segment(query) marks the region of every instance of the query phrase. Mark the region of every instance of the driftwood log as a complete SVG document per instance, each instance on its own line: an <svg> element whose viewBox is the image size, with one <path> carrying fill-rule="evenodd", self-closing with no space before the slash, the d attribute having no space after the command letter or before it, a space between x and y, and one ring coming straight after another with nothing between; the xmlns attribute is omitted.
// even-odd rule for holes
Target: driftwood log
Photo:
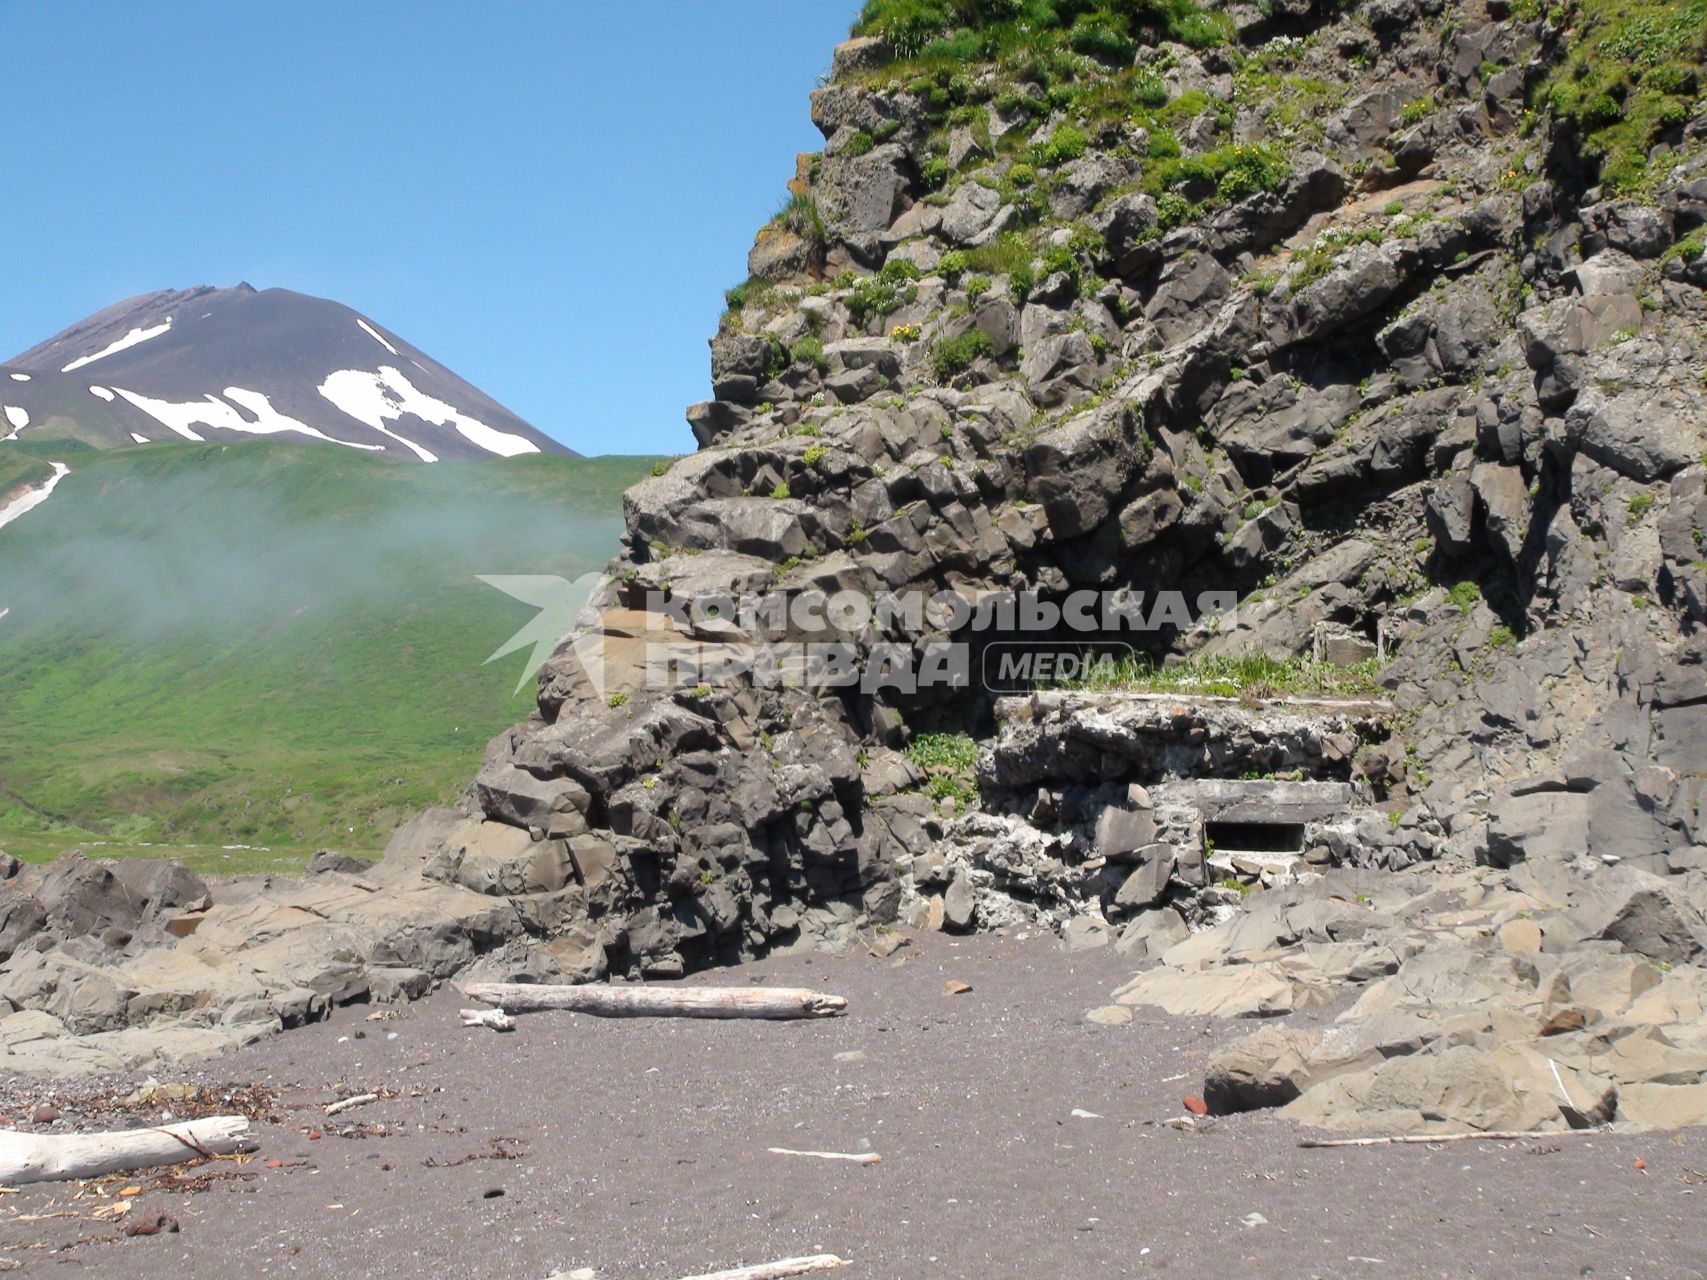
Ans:
<svg viewBox="0 0 1707 1280"><path fill-rule="evenodd" d="M679 1017L725 1019L804 1019L845 1015L846 999L801 988L732 988L673 986L552 985L507 983L470 983L462 989L469 998L513 1012L564 1010L610 1017Z"/></svg>
<svg viewBox="0 0 1707 1280"><path fill-rule="evenodd" d="M770 1147L766 1150L771 1154L815 1158L834 1161L841 1161L867 1165L881 1163L881 1156L875 1152L853 1153L792 1149L779 1147Z"/></svg>
<svg viewBox="0 0 1707 1280"><path fill-rule="evenodd" d="M683 1280L783 1280L788 1277L836 1269L846 1265L846 1260L832 1254L816 1255L786 1259L771 1263L743 1267L688 1277Z"/></svg>
<svg viewBox="0 0 1707 1280"><path fill-rule="evenodd" d="M1485 1131L1436 1134L1412 1134L1358 1138L1328 1139L1307 1138L1299 1140L1297 1145L1302 1148L1345 1148L1393 1145L1427 1145L1474 1141L1543 1141L1562 1137L1589 1136L1608 1131L1603 1128L1554 1131Z"/></svg>
<svg viewBox="0 0 1707 1280"><path fill-rule="evenodd" d="M120 1171L180 1163L249 1148L249 1121L240 1115L208 1118L150 1128L100 1133L56 1135L0 1132L0 1185L13 1186L37 1182L98 1177Z"/></svg>
<svg viewBox="0 0 1707 1280"><path fill-rule="evenodd" d="M379 1100L380 1094L370 1092L352 1096L336 1102L326 1105L323 1109L324 1114L329 1117L337 1115L341 1113Z"/></svg>

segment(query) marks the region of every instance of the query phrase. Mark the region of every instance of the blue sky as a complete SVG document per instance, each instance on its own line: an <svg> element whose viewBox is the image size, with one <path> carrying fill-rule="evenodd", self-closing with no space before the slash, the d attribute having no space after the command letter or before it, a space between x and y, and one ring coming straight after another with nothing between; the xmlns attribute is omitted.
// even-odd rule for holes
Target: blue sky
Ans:
<svg viewBox="0 0 1707 1280"><path fill-rule="evenodd" d="M18 353L94 310L133 294L203 283L286 287L343 301L402 335L550 434L582 452L679 453L694 448L681 410L709 394L708 347L725 288L743 278L752 234L785 197L795 153L821 147L807 98L858 8L855 0L570 0L501 4L296 0L287 4L0 0L0 107L6 119L0 218L0 360Z"/></svg>

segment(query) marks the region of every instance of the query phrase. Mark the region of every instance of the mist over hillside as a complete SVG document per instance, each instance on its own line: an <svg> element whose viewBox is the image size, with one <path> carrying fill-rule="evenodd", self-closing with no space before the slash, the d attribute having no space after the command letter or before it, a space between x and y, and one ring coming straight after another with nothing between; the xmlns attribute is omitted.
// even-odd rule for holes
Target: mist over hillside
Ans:
<svg viewBox="0 0 1707 1280"><path fill-rule="evenodd" d="M491 734L526 710L528 696L514 696L522 656L482 665L535 611L476 580L479 574L557 574L572 580L606 562L618 543L621 491L650 468L651 459L530 457L424 468L335 449L248 442L99 452L13 445L0 448L0 493L39 473L48 453L72 468L49 500L0 532L0 679L8 711L0 725L0 843L16 852L56 850L79 839L377 847L388 823L416 803L447 801Z"/></svg>

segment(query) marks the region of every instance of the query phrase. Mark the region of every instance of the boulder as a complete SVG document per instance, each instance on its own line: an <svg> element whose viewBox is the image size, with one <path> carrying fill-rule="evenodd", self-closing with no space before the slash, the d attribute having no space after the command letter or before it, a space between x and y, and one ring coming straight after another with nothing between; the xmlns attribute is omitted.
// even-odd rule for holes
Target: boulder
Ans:
<svg viewBox="0 0 1707 1280"><path fill-rule="evenodd" d="M1294 988L1271 963L1253 963L1188 972L1165 966L1142 973L1114 993L1116 1002L1123 1005L1155 1005L1174 1015L1189 1017L1265 1017L1291 1013L1295 1007Z"/></svg>
<svg viewBox="0 0 1707 1280"><path fill-rule="evenodd" d="M1633 1128L1667 1130L1696 1126L1707 1125L1707 1083L1669 1084L1637 1083L1620 1087L1618 1099L1618 1119Z"/></svg>
<svg viewBox="0 0 1707 1280"><path fill-rule="evenodd" d="M1697 409L1663 386L1640 387L1607 393L1593 386L1583 388L1565 415L1565 433L1570 442L1600 464L1642 483L1669 477L1698 460L1707 450L1707 434L1703 433Z"/></svg>
<svg viewBox="0 0 1707 1280"><path fill-rule="evenodd" d="M1173 846L1165 843L1148 844L1139 852L1139 866L1126 877L1114 895L1113 906L1124 913L1149 907L1157 903L1165 896L1174 864Z"/></svg>
<svg viewBox="0 0 1707 1280"><path fill-rule="evenodd" d="M1158 212L1155 200L1147 194L1135 193L1119 197L1088 217L1088 225L1103 238L1107 254L1117 276L1134 277L1152 267L1160 260L1160 235L1157 230Z"/></svg>
<svg viewBox="0 0 1707 1280"><path fill-rule="evenodd" d="M832 54L830 77L833 81L845 80L860 74L874 70L886 64L894 55L888 43L879 37L859 36L848 39L837 45Z"/></svg>
<svg viewBox="0 0 1707 1280"><path fill-rule="evenodd" d="M309 877L330 874L356 875L372 870L375 864L372 860L357 857L328 849L317 850L310 859L305 872Z"/></svg>
<svg viewBox="0 0 1707 1280"><path fill-rule="evenodd" d="M1465 1045L1397 1057L1365 1071L1343 1074L1314 1085L1283 1109L1280 1115L1299 1124L1330 1130L1416 1133L1479 1130L1523 1131L1591 1127L1608 1122L1616 1113L1620 1091L1608 1078L1566 1065L1527 1045L1514 1044L1494 1050Z"/></svg>
<svg viewBox="0 0 1707 1280"><path fill-rule="evenodd" d="M569 778L542 778L505 761L487 764L476 777L475 794L483 812L491 819L527 830L534 829L560 837L568 837L586 829L584 815L591 798L584 787Z"/></svg>
<svg viewBox="0 0 1707 1280"><path fill-rule="evenodd" d="M1488 861L1496 866L1508 866L1524 860L1558 861L1584 854L1587 850L1590 801L1587 795L1567 792L1543 791L1520 795L1502 794L1490 801L1488 809Z"/></svg>
<svg viewBox="0 0 1707 1280"><path fill-rule="evenodd" d="M1050 209L1057 218L1077 219L1093 209L1105 194L1128 179L1128 168L1109 153L1098 151L1087 155L1071 163L1060 172L1049 192Z"/></svg>
<svg viewBox="0 0 1707 1280"><path fill-rule="evenodd" d="M1687 963L1697 958L1707 946L1707 924L1696 909L1660 883L1634 890L1617 902L1597 936L1620 944L1625 950L1647 958L1673 964Z"/></svg>
<svg viewBox="0 0 1707 1280"><path fill-rule="evenodd" d="M1074 917L1067 922L1062 931L1062 944L1065 950L1074 953L1099 949L1108 945L1111 939L1108 924L1095 916L1082 915Z"/></svg>
<svg viewBox="0 0 1707 1280"><path fill-rule="evenodd" d="M1471 471L1470 484L1478 499L1490 541L1507 564L1515 566L1520 558L1529 526L1530 502L1527 485L1518 469L1491 463L1477 463Z"/></svg>
<svg viewBox="0 0 1707 1280"><path fill-rule="evenodd" d="M944 896L943 925L948 932L963 933L970 932L976 920L976 902L971 882L965 871L960 871L953 877Z"/></svg>
<svg viewBox="0 0 1707 1280"><path fill-rule="evenodd" d="M1199 327L1204 310L1227 295L1233 282L1230 273L1210 254L1196 252L1167 264L1143 313L1167 344L1195 333Z"/></svg>
<svg viewBox="0 0 1707 1280"><path fill-rule="evenodd" d="M950 243L958 245L973 245L982 242L983 233L992 225L1001 206L1001 198L999 193L976 182L970 181L962 184L942 212L940 232Z"/></svg>
<svg viewBox="0 0 1707 1280"><path fill-rule="evenodd" d="M1583 252L1587 257L1608 248L1639 258L1658 257L1672 242L1671 216L1668 211L1631 200L1615 200L1585 206L1579 214L1583 227Z"/></svg>
<svg viewBox="0 0 1707 1280"><path fill-rule="evenodd" d="M1144 850L1152 846L1155 835L1154 814L1148 809L1137 809L1111 805L1102 810L1097 819L1092 844L1095 855L1113 862L1133 862L1141 860Z"/></svg>
<svg viewBox="0 0 1707 1280"><path fill-rule="evenodd" d="M1223 1114L1282 1106L1297 1098L1311 1083L1306 1061L1321 1039L1321 1032L1274 1025L1211 1051L1205 1072L1204 1098L1213 1114Z"/></svg>
<svg viewBox="0 0 1707 1280"><path fill-rule="evenodd" d="M1164 906L1154 910L1144 911L1123 928L1115 945L1116 953L1135 960L1156 958L1173 946L1189 936L1189 929L1178 910L1170 906Z"/></svg>
<svg viewBox="0 0 1707 1280"><path fill-rule="evenodd" d="M47 924L47 912L40 900L8 883L0 883L0 964L22 946L40 934Z"/></svg>
<svg viewBox="0 0 1707 1280"><path fill-rule="evenodd" d="M1270 341L1277 346L1318 340L1373 312L1393 296L1405 279L1392 255L1374 245L1356 244L1347 251L1325 277L1304 287L1269 324Z"/></svg>
<svg viewBox="0 0 1707 1280"><path fill-rule="evenodd" d="M821 246L784 227L772 226L761 231L748 255L747 268L749 277L779 282L788 282L810 277L822 265L823 257Z"/></svg>
<svg viewBox="0 0 1707 1280"><path fill-rule="evenodd" d="M567 843L555 840L534 840L526 830L499 822L470 823L458 837L447 841L427 873L434 878L451 881L484 895L515 895L557 892L569 882L573 867Z"/></svg>
<svg viewBox="0 0 1707 1280"><path fill-rule="evenodd" d="M817 195L818 209L831 235L852 243L865 243L858 238L884 232L904 207L910 184L911 160L902 146L891 143L879 146L862 155L837 154L824 157Z"/></svg>

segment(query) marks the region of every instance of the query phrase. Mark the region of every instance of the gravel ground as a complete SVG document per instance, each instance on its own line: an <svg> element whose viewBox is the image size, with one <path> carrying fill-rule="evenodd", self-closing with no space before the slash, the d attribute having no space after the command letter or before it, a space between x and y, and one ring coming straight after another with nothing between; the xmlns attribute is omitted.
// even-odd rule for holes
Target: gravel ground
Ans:
<svg viewBox="0 0 1707 1280"><path fill-rule="evenodd" d="M361 1009L162 1079L261 1087L258 1155L178 1175L113 1178L95 1188L35 1185L0 1198L0 1264L42 1275L388 1277L447 1275L530 1280L589 1266L604 1280L685 1275L823 1250L852 1259L851 1277L1078 1277L1146 1274L1320 1277L1707 1276L1707 1132L1331 1150L1300 1150L1294 1127L1263 1114L1233 1117L1188 1133L1166 1125L1200 1087L1205 1053L1249 1026L1175 1019L1141 1008L1131 1024L1103 1028L1084 1019L1131 970L1107 952L1067 956L1046 939L926 937L887 960L868 955L783 957L711 975L709 982L809 985L849 997L850 1017L814 1023L621 1022L550 1013L525 1015L509 1036L458 1027L456 993L443 993L383 1021ZM114 1121L102 1091L78 1083L57 1090L58 1130ZM49 1091L21 1082L0 1094L4 1114L26 1121ZM768 1154L770 1146L882 1154L876 1166ZM362 1090L395 1095L327 1121L322 1104ZM182 1231L127 1239L120 1228L163 1210ZM90 1213L138 1185L130 1214L109 1223ZM101 1082L109 1099L138 1081ZM973 990L945 996L951 978Z"/></svg>

